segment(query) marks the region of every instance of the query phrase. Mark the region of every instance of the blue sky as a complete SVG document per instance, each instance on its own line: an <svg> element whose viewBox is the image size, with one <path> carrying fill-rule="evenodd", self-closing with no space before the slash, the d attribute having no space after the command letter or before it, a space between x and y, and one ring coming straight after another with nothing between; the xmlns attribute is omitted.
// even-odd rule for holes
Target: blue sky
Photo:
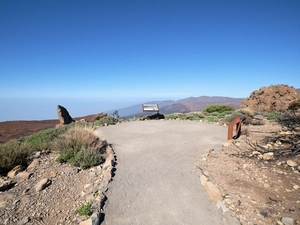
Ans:
<svg viewBox="0 0 300 225"><path fill-rule="evenodd" d="M25 112L29 108L34 111L43 101L43 108L51 107L55 109L57 104L65 103L67 108L86 101L98 101L101 107L90 109L90 114L143 102L147 100L176 99L206 95L211 96L246 97L261 87L276 84L287 84L300 89L300 0L248 0L227 1L205 0L108 0L89 1L65 0L30 0L26 1L0 0L0 101L1 105L0 120L11 119L26 119ZM21 108L25 110L22 115L9 116L15 108ZM19 106L22 98L32 99L29 106ZM48 117L57 117L55 112L50 115Z"/></svg>

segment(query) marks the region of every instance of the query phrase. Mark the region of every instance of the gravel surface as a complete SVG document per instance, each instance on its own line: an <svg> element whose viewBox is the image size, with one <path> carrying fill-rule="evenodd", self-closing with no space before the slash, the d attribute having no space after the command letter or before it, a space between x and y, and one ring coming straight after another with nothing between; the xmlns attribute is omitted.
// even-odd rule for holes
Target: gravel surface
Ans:
<svg viewBox="0 0 300 225"><path fill-rule="evenodd" d="M199 175L194 168L195 163L203 154L205 149L218 145L226 141L227 133L227 129L218 125L188 121L171 121L160 120L156 121L141 121L117 124L117 125L100 128L103 138L112 144L117 158L117 163L114 180L110 183L107 194L108 200L104 208L104 225L133 224L153 225L156 224L172 225L176 224L195 225L203 224L207 225L228 224L218 211L215 203L211 201L208 195L199 180Z"/></svg>

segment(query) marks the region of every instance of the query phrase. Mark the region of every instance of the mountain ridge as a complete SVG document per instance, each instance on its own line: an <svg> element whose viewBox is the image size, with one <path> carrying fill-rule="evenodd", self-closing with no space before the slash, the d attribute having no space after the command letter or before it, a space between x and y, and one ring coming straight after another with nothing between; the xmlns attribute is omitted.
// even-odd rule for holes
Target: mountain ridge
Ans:
<svg viewBox="0 0 300 225"><path fill-rule="evenodd" d="M176 113L176 112L183 113L203 110L206 106L214 104L223 104L231 106L238 109L244 98L236 98L220 96L202 96L198 97L190 97L182 99L177 100L151 101L138 104L128 107L122 108L117 110L120 116L126 118L130 118L135 116L139 116L143 114L142 109L142 104L149 103L154 103L158 104L161 113L165 114ZM111 110L106 113L112 112Z"/></svg>

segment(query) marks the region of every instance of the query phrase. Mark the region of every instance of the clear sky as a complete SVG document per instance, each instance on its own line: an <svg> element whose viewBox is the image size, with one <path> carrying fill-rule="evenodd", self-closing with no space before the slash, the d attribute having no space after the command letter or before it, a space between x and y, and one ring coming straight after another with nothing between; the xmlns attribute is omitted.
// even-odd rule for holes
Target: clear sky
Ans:
<svg viewBox="0 0 300 225"><path fill-rule="evenodd" d="M39 107L46 109L50 107L54 109L48 117L56 117L56 105L64 103L66 108L78 106L83 102L90 101L90 114L149 100L172 100L205 95L211 96L248 97L252 91L274 84L287 84L300 89L300 0L294 0L171 0L46 0L0 0L0 120L30 119L25 114ZM23 109L22 114L11 117L16 108ZM24 98L33 101L28 105L20 105ZM101 107L93 108L92 103L98 101Z"/></svg>

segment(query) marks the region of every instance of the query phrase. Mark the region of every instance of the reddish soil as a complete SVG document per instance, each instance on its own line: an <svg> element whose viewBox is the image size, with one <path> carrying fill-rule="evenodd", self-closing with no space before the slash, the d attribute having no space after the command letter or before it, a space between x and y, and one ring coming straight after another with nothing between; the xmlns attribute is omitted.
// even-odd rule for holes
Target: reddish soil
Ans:
<svg viewBox="0 0 300 225"><path fill-rule="evenodd" d="M50 128L54 128L56 124L60 124L58 119L56 120L51 120L29 121L10 121L0 122L0 143L3 143L8 141L12 139L17 139L24 136L30 135L37 132L37 131ZM89 115L82 117L74 118L74 120L77 120L84 119L89 122L93 121L94 116L96 115Z"/></svg>

